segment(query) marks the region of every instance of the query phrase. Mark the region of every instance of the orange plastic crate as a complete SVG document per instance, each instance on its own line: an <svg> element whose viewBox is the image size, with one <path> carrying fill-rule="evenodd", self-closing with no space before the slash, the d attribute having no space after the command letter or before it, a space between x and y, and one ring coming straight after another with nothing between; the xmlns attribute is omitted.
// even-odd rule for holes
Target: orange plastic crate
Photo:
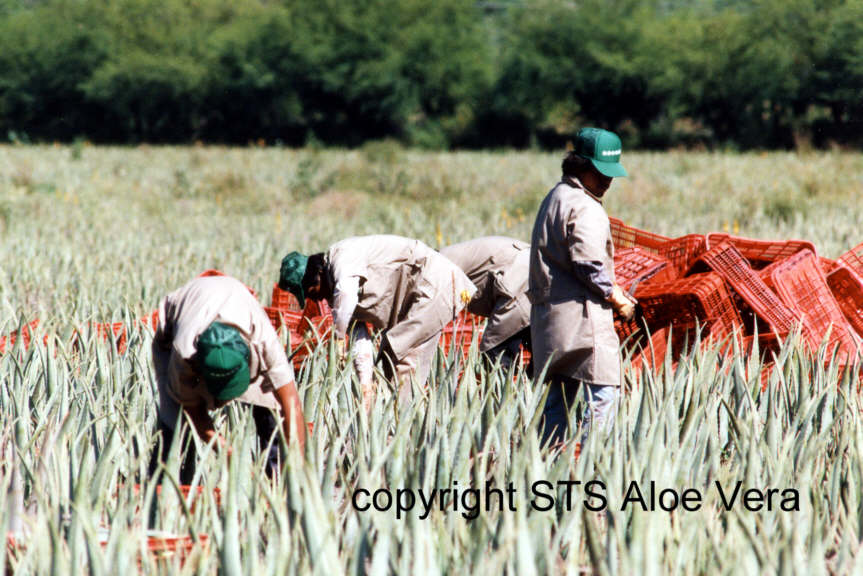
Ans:
<svg viewBox="0 0 863 576"><path fill-rule="evenodd" d="M627 321L615 314L614 317L614 327L621 344L633 345L640 341L641 333L640 331L641 327L638 321L634 319Z"/></svg>
<svg viewBox="0 0 863 576"><path fill-rule="evenodd" d="M732 244L749 263L753 268L760 269L774 262L782 260L791 256L802 250L808 249L815 253L815 247L811 242L802 240L760 240L734 236L723 233L712 233L707 235L707 247L711 248L726 242Z"/></svg>
<svg viewBox="0 0 863 576"><path fill-rule="evenodd" d="M778 353L780 349L780 343L776 334L770 333L759 334L757 338L760 356L764 359L770 360L770 353ZM743 355L750 356L753 352L756 339L754 335L749 335L745 336L738 334L736 336L738 348ZM724 345L722 349L722 354L730 354L734 352L734 340L728 340Z"/></svg>
<svg viewBox="0 0 863 576"><path fill-rule="evenodd" d="M306 301L306 305L303 312L306 317L323 317L332 316L332 311L327 301L323 300L315 301L308 299Z"/></svg>
<svg viewBox="0 0 863 576"><path fill-rule="evenodd" d="M121 322L116 323L100 323L93 325L97 337L102 341L107 342L109 338L113 338L115 342L118 354L122 354L126 351L127 336L126 325Z"/></svg>
<svg viewBox="0 0 863 576"><path fill-rule="evenodd" d="M640 284L648 280L652 282L666 282L675 279L677 275L675 270L666 258L637 247L624 249L615 253L614 260L615 282L626 290L630 290L634 282Z"/></svg>
<svg viewBox="0 0 863 576"><path fill-rule="evenodd" d="M469 348L473 340L474 332L476 332L478 341L482 334L483 328L482 321L483 319L463 309L458 315L455 320L446 325L442 331L440 339L439 346L448 354L454 341L457 349L461 350L462 355L466 355Z"/></svg>
<svg viewBox="0 0 863 576"><path fill-rule="evenodd" d="M863 279L849 268L839 264L827 277L827 282L836 301L849 323L859 336L863 337Z"/></svg>
<svg viewBox="0 0 863 576"><path fill-rule="evenodd" d="M175 557L179 557L181 566L189 559L196 546L196 542L191 536L161 535L149 535L147 541L147 550L151 557L158 561L170 561ZM209 542L208 535L204 534L198 534L198 546L205 550L208 548Z"/></svg>
<svg viewBox="0 0 863 576"><path fill-rule="evenodd" d="M743 325L740 316L721 277L713 272L695 275L664 284L652 284L639 291L638 298L641 305L645 322L653 330L657 331L671 325L676 329L691 328L700 323L713 337L726 337Z"/></svg>
<svg viewBox="0 0 863 576"><path fill-rule="evenodd" d="M776 295L764 281L759 274L755 272L733 244L725 242L705 252L699 259L725 279L740 296L752 309L754 313L768 323L772 330L783 336L787 335L799 320L798 316Z"/></svg>
<svg viewBox="0 0 863 576"><path fill-rule="evenodd" d="M636 247L641 248L653 253L657 253L663 244L671 239L671 238L642 230L626 225L619 219L609 217L612 239L616 251L619 250Z"/></svg>
<svg viewBox="0 0 863 576"><path fill-rule="evenodd" d="M147 327L156 330L158 323L159 318L158 309L137 321L141 327Z"/></svg>
<svg viewBox="0 0 863 576"><path fill-rule="evenodd" d="M861 243L856 246L839 257L838 261L849 268L857 274L858 276L863 277L863 243Z"/></svg>
<svg viewBox="0 0 863 576"><path fill-rule="evenodd" d="M850 331L850 327L834 297L820 268L815 254L808 250L803 250L789 258L770 266L770 275L777 292L787 306L798 313L807 329L805 333L812 348L817 349L826 333L830 330L828 345L830 349L838 345L842 355L852 355L856 353L856 344Z"/></svg>
<svg viewBox="0 0 863 576"><path fill-rule="evenodd" d="M281 290L276 282L274 283L271 295L271 307L282 310L298 311L302 311L298 301L292 293L288 291Z"/></svg>
<svg viewBox="0 0 863 576"><path fill-rule="evenodd" d="M668 328L664 328L653 333L649 341L643 345L633 357L631 362L632 370L639 371L644 367L655 372L658 366L662 365L667 352L668 340Z"/></svg>
<svg viewBox="0 0 863 576"><path fill-rule="evenodd" d="M455 349L463 355L466 355L473 341L474 333L474 329L469 326L458 329L444 330L441 334L439 346L447 355L455 344ZM481 330L477 329L477 339L481 338Z"/></svg>
<svg viewBox="0 0 863 576"><path fill-rule="evenodd" d="M658 248L658 253L667 258L676 271L678 276L682 276L686 275L698 257L706 251L707 242L704 235L696 234L690 234L667 241Z"/></svg>
<svg viewBox="0 0 863 576"><path fill-rule="evenodd" d="M24 349L28 349L32 338L32 332L39 326L39 319L37 319L20 327L20 332ZM11 350L14 346L18 338L19 330L17 329L0 338L0 354L5 353L7 346Z"/></svg>
<svg viewBox="0 0 863 576"><path fill-rule="evenodd" d="M828 275L840 266L839 261L830 259L823 257L818 257L819 265L822 271L826 275Z"/></svg>
<svg viewBox="0 0 863 576"><path fill-rule="evenodd" d="M291 330L298 330L302 320L302 312L282 309L274 307L263 307L270 321L275 329L278 330L284 326Z"/></svg>

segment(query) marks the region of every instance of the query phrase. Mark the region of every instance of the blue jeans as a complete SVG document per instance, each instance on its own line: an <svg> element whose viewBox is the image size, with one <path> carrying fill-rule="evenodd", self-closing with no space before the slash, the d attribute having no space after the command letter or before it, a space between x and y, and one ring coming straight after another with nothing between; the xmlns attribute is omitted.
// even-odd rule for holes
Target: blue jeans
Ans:
<svg viewBox="0 0 863 576"><path fill-rule="evenodd" d="M543 413L542 444L563 442L569 423L568 410L574 404L581 382L564 376L552 375L549 379L550 390L546 402ZM615 386L606 386L589 384L584 387L585 400L587 404L584 412L582 425L583 433L581 439L582 443L586 442L589 431L595 424L601 431L607 431L612 425L616 411L619 388Z"/></svg>

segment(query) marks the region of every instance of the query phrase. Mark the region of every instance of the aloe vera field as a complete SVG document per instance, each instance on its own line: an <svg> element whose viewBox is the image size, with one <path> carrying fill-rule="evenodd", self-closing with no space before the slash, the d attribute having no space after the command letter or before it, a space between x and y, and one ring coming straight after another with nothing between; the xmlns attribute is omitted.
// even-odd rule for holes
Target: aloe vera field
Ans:
<svg viewBox="0 0 863 576"><path fill-rule="evenodd" d="M38 319L30 347L10 344L0 358L0 524L7 532L0 568L22 574L285 574L586 573L609 574L863 574L863 402L855 374L841 369L825 348L813 355L792 337L784 342L762 387L759 354L695 344L677 363L637 371L623 354L625 393L610 435L591 435L585 446L541 447L537 429L546 392L519 370L491 369L478 361L475 345L466 361L440 350L425 393L409 406L384 385L366 414L350 364L338 361L334 343L319 345L296 375L309 429L304 455L292 444L281 475L268 479L250 415L235 404L216 412L217 427L235 448L232 457L201 443L192 493L184 497L177 480L183 446L175 443L159 485L147 477L158 407L150 350L153 329L134 321L155 310L162 297L208 268L222 270L252 287L265 306L286 251L316 252L347 236L387 232L417 238L435 247L490 234L528 239L541 198L559 180L562 152L419 152L381 141L356 150L193 147L0 146L0 336ZM614 180L605 204L609 215L666 237L723 230L753 238L807 239L831 259L863 241L863 154L832 151L804 153L631 152L622 157L631 178ZM89 329L93 322L127 322L128 339L122 347ZM183 550L152 550L153 534L186 539ZM419 500L407 505L413 494L436 497L426 508Z"/></svg>

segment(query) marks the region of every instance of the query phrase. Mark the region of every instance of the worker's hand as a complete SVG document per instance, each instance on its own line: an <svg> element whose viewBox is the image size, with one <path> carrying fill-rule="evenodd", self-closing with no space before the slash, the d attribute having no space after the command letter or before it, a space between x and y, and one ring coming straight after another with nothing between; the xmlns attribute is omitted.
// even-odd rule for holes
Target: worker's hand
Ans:
<svg viewBox="0 0 863 576"><path fill-rule="evenodd" d="M635 313L635 308L636 302L626 294L620 286L616 284L613 287L612 293L609 297L608 300L615 312L619 314L623 319L628 320L632 319Z"/></svg>

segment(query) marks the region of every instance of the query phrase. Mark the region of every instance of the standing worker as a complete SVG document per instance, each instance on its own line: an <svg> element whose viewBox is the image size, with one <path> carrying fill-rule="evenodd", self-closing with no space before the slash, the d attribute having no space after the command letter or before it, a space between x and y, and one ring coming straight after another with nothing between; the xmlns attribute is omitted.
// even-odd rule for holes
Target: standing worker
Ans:
<svg viewBox="0 0 863 576"><path fill-rule="evenodd" d="M159 456L165 458L182 412L189 416L197 432L206 443L215 437L219 447L224 447L225 440L216 433L209 411L219 408L234 400L250 404L262 450L269 444L277 424L272 411L280 416L286 439L299 442L301 451L305 440L305 423L295 384L293 368L266 313L244 284L228 276L198 277L165 297L159 306L159 319L152 346L152 353L159 396L159 428L162 433L162 450ZM194 453L189 453L181 471L181 482L189 484L194 473ZM267 471L271 475L278 465L279 445L274 441L268 454Z"/></svg>
<svg viewBox="0 0 863 576"><path fill-rule="evenodd" d="M411 389L411 376L417 385L425 384L442 330L463 309L477 289L457 266L420 241L393 235L373 235L348 238L332 245L327 252L307 256L293 251L282 260L279 288L292 292L303 306L307 297L316 300L327 299L332 307L335 335L341 341L351 329L351 350L362 389L364 405L369 408L373 395L373 347L365 323L384 332L378 360L382 361L385 375L400 386L400 394L405 400Z"/></svg>
<svg viewBox="0 0 863 576"><path fill-rule="evenodd" d="M592 425L607 429L612 423L617 406L621 378L618 337L614 329L613 311L628 319L634 314L635 304L614 281L613 246L608 217L602 205L603 197L614 177L624 177L628 174L620 163L621 141L615 133L596 128L584 128L577 133L573 149L562 162L562 179L549 193L541 204L532 233L530 268L531 330L536 371L546 370L545 378L551 387L544 409L543 441L562 442L568 425L568 409L574 402L579 386L583 386L587 406L584 414L582 442Z"/></svg>
<svg viewBox="0 0 863 576"><path fill-rule="evenodd" d="M522 347L530 351L530 316L531 304L528 298L528 282L530 259L530 244L519 240L500 236L491 236L470 240L443 248L441 253L461 268L478 289L468 306L468 312L488 318L479 346L480 351L493 363L499 360L506 369L518 358Z"/></svg>

